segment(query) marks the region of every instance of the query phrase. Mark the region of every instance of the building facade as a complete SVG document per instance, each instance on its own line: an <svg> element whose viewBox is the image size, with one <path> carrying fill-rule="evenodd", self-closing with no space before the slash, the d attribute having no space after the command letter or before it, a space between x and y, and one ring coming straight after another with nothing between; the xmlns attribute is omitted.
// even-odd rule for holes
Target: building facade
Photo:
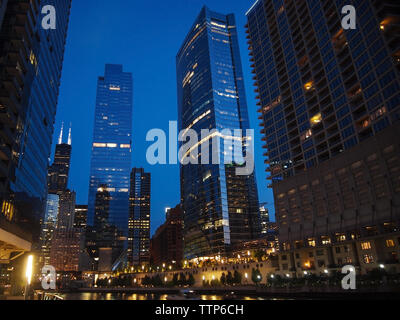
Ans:
<svg viewBox="0 0 400 320"><path fill-rule="evenodd" d="M167 210L166 217L166 222L161 226L157 230L151 241L151 265L161 266L164 264L172 264L181 265L183 258L183 211L181 205L179 205L174 208Z"/></svg>
<svg viewBox="0 0 400 320"><path fill-rule="evenodd" d="M49 167L48 172L48 194L58 194L62 192L67 190L68 186L68 182L69 174L71 159L72 148L71 131L71 127L69 131L68 143L63 143L63 124L62 126L58 143L56 146L55 154L53 164Z"/></svg>
<svg viewBox="0 0 400 320"><path fill-rule="evenodd" d="M49 194L47 198L46 208L45 212L45 216L42 223L41 232L41 252L40 263L47 266L50 262L50 255L52 242L57 226L57 222L59 210L59 195Z"/></svg>
<svg viewBox="0 0 400 320"><path fill-rule="evenodd" d="M104 76L98 78L93 140L91 159L90 180L88 206L88 225L94 226L95 220L95 210L96 194L101 187L109 193L109 203L107 223L114 228L125 238L125 249L127 245L129 210L129 190L130 184L132 117L132 74L123 71L122 65L106 64Z"/></svg>
<svg viewBox="0 0 400 320"><path fill-rule="evenodd" d="M247 31L260 115L262 122L269 176L274 193L277 222L282 249L291 251L290 261L295 261L294 251L303 248L333 248L348 241L361 242L370 237L381 238L394 237L398 234L400 217L400 146L398 141L400 112L400 94L399 51L395 44L400 38L395 26L398 19L399 5L391 1L352 1L357 13L357 29L344 30L341 23L342 19L341 10L349 2L339 1L267 1L261 0L256 2L247 14L248 20ZM354 257L335 261L331 252L330 259L323 267L348 263L376 265L385 261L393 261L391 251L387 255L380 240L381 252L370 252L370 256L360 256L356 249L358 245L348 246L348 252L354 250ZM302 268L310 265L292 263L293 268Z"/></svg>
<svg viewBox="0 0 400 320"><path fill-rule="evenodd" d="M87 222L87 214L88 206L86 205L76 205L75 208L75 214L74 223L74 227L79 229L86 230Z"/></svg>
<svg viewBox="0 0 400 320"><path fill-rule="evenodd" d="M19 239L17 243L7 244L7 248L15 247L24 250L31 250L30 242L39 240L40 232L40 222L43 217L47 192L47 170L53 132L63 59L71 2L70 0L51 0L46 3L57 7L57 28L51 33L41 27L41 1L16 0L2 1L0 12L2 17L0 49L1 60L0 97L1 103L0 148L2 162L0 166L0 191L3 211L0 215L1 232L5 237L0 239L1 244L15 238L6 234L11 233ZM14 19L17 15L21 19ZM12 254L13 250L7 250Z"/></svg>
<svg viewBox="0 0 400 320"><path fill-rule="evenodd" d="M202 139L201 134L202 129L217 130L241 130L242 137L246 136L245 130L249 128L248 116L235 19L233 15L224 15L214 12L204 7L195 21L177 55L178 119L179 117L179 131L192 129L198 134L199 148L205 143L215 139L212 133ZM219 149L220 164L191 164L181 166L181 199L184 211L185 229L185 257L189 259L202 256L213 256L226 254L232 244L257 238L260 232L259 210L257 188L254 174L246 176L238 176L235 169L242 164L233 162L225 164L223 142ZM210 154L213 154L210 142Z"/></svg>
<svg viewBox="0 0 400 320"><path fill-rule="evenodd" d="M131 174L129 217L128 257L128 263L132 265L147 264L150 262L150 214L151 192L151 177L150 173L146 173L143 168L133 168Z"/></svg>

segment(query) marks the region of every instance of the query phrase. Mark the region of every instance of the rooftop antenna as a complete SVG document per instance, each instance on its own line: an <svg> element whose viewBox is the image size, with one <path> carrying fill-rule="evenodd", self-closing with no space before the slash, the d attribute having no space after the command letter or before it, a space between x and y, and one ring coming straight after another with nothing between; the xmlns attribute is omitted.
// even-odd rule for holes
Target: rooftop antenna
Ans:
<svg viewBox="0 0 400 320"><path fill-rule="evenodd" d="M59 145L62 144L63 132L64 122L62 122L62 125L60 134L58 142Z"/></svg>

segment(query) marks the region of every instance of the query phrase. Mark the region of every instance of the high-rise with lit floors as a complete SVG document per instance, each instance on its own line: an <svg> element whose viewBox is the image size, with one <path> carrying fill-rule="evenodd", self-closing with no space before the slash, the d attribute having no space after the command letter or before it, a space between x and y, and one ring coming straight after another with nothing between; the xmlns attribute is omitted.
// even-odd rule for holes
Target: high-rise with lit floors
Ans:
<svg viewBox="0 0 400 320"><path fill-rule="evenodd" d="M132 130L132 105L133 85L132 74L123 71L123 65L106 64L105 69L105 75L98 78L96 106L95 108L93 141L91 157L91 163L88 208L88 225L93 226L95 218L95 209L96 195L99 190L104 188L110 195L108 213L107 224L117 229L121 240L123 239L125 249L127 244L129 211L129 194L130 182Z"/></svg>
<svg viewBox="0 0 400 320"><path fill-rule="evenodd" d="M248 19L247 34L262 126L263 139L266 143L266 161L275 199L276 217L279 227L279 238L283 249L294 249L327 246L326 251L333 250L345 252L347 256L334 261L326 261L327 265L340 265L344 263L363 264L372 269L377 267L377 263L398 260L395 248L387 245L395 242L400 220L400 147L398 138L400 133L400 54L398 25L400 4L396 1L273 0L258 0L247 14ZM356 11L356 30L342 27L342 8L346 5L353 5ZM367 239L365 245L360 247L351 240L361 238ZM361 257L359 262L349 257L355 252L354 256ZM311 268L315 261L306 265Z"/></svg>
<svg viewBox="0 0 400 320"><path fill-rule="evenodd" d="M32 240L37 241L40 234L40 222L44 212L47 193L47 171L52 139L66 38L70 12L71 0L48 0L45 5L54 5L57 9L56 29L50 31L42 28L42 1L32 0L10 0L1 2L0 15L4 14L1 26L0 53L0 127L0 199L1 203L0 224L1 234L6 235L4 239L0 236L0 244L5 243L5 261L13 258L15 252L30 250Z"/></svg>
<svg viewBox="0 0 400 320"><path fill-rule="evenodd" d="M225 15L213 12L204 6L186 37L176 59L177 67L178 106L179 130L193 129L198 134L199 150L204 142L212 140L213 133L202 139L201 134L202 129L231 130L242 130L242 136L246 135L249 124L247 107L235 19L233 15ZM221 159L220 164L190 164L181 166L181 198L184 214L185 258L208 257L228 254L232 245L259 237L260 231L259 210L257 188L254 174L243 176L235 175L239 163L224 164L223 142L221 146L218 151Z"/></svg>
<svg viewBox="0 0 400 320"><path fill-rule="evenodd" d="M132 265L146 264L150 262L150 212L151 190L151 177L150 173L146 173L143 168L133 168L131 174L129 217L129 228L128 251L128 262Z"/></svg>

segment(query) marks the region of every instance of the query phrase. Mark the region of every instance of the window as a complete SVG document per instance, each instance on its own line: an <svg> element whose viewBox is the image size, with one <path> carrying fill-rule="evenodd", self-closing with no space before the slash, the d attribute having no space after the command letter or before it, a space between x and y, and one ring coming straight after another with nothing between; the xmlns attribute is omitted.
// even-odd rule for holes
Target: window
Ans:
<svg viewBox="0 0 400 320"><path fill-rule="evenodd" d="M373 256L369 254L365 254L364 256L363 254L363 259L364 263L369 264L374 262L374 260Z"/></svg>
<svg viewBox="0 0 400 320"><path fill-rule="evenodd" d="M386 241L386 247L390 248L395 246L394 240L390 239L389 239L387 240Z"/></svg>
<svg viewBox="0 0 400 320"><path fill-rule="evenodd" d="M340 254L339 253L341 252L341 248L340 247L336 247L335 249L336 253Z"/></svg>
<svg viewBox="0 0 400 320"><path fill-rule="evenodd" d="M371 243L369 242L365 242L361 243L361 246L362 250L367 250L371 249Z"/></svg>

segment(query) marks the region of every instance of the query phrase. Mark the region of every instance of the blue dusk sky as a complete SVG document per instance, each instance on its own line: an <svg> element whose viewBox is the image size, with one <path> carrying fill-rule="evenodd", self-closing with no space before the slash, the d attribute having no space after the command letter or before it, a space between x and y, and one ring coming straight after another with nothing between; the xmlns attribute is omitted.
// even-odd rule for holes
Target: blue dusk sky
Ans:
<svg viewBox="0 0 400 320"><path fill-rule="evenodd" d="M53 150L58 137L62 120L67 127L71 121L73 146L69 188L77 191L77 204L87 204L91 150L96 91L97 77L104 74L105 63L123 64L125 71L131 72L134 78L133 119L133 143L132 166L143 167L152 174L151 223L153 233L165 218L165 207L173 207L180 202L179 169L177 165L150 166L146 160L146 151L151 143L145 141L148 130L159 128L167 132L169 121L177 121L177 98L175 57L186 35L203 6L207 5L211 10L225 14L234 13L236 17L244 73L251 126L256 130L256 169L260 203L268 201L268 207L273 214L273 202L272 191L266 188L267 184L258 116L244 27L246 23L245 13L253 4L255 0L158 0L148 1L126 0L73 0L62 77L53 145Z"/></svg>

